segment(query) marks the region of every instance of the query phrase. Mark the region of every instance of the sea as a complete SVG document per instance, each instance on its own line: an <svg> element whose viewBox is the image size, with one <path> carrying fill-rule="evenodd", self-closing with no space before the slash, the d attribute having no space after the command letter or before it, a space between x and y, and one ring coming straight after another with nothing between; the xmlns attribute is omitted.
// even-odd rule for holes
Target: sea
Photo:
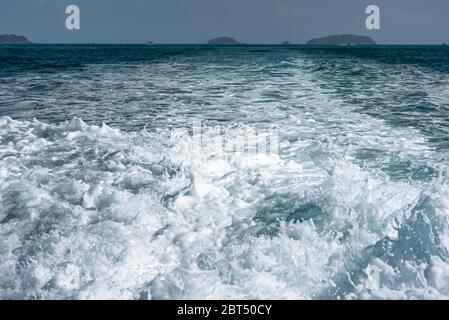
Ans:
<svg viewBox="0 0 449 320"><path fill-rule="evenodd" d="M0 299L449 299L449 50L447 46L333 46L273 45L38 45L0 45ZM276 153L257 149L223 147L224 136L232 136L237 142L258 140L263 132L276 132Z"/></svg>

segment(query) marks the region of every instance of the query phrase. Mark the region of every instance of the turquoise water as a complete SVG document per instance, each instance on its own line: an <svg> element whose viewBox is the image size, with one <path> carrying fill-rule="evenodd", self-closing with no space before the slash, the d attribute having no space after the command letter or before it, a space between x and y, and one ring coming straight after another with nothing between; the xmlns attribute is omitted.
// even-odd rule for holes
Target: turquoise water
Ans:
<svg viewBox="0 0 449 320"><path fill-rule="evenodd" d="M449 182L447 176L449 149L449 48L440 46L309 47L305 46L98 45L29 45L0 47L0 298L112 298L135 299L248 298L317 299L424 299L449 297ZM275 128L279 133L279 155L251 154L225 161L220 155L227 152L214 143L217 133L225 131L236 137L255 138L255 131ZM192 120L201 121L206 151L202 162L191 162L195 144L192 138Z"/></svg>

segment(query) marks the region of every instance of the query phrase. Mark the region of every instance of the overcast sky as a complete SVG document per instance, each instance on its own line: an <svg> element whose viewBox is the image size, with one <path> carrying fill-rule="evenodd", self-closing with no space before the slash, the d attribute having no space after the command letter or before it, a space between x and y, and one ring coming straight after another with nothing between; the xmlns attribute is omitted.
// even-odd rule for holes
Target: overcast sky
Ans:
<svg viewBox="0 0 449 320"><path fill-rule="evenodd" d="M246 43L279 43L286 40L296 43L303 43L313 37L343 33L353 33L371 36L378 42L387 44L396 43L449 43L449 0L0 0L0 34L11 33L24 35L34 42L52 43L54 42L140 43L151 40L163 43L204 43L214 37L228 35ZM70 4L77 4L81 9L81 29L77 31L68 31L65 27L65 7ZM381 30L365 30L365 8L371 4L379 5L381 12Z"/></svg>

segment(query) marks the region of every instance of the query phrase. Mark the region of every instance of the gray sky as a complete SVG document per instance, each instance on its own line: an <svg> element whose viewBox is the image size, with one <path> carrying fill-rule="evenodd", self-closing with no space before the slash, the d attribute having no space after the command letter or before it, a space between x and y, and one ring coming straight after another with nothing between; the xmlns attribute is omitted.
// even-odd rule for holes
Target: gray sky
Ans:
<svg viewBox="0 0 449 320"><path fill-rule="evenodd" d="M0 0L0 34L13 33L27 36L31 41L48 43L55 42L140 43L150 40L166 43L204 43L214 37L228 35L246 43L279 43L286 40L296 43L303 43L313 37L343 33L353 33L371 36L378 42L387 44L396 43L449 43L449 0ZM65 7L70 4L77 4L81 9L81 30L69 31L65 29ZM381 30L365 30L365 8L370 4L379 5L381 12Z"/></svg>

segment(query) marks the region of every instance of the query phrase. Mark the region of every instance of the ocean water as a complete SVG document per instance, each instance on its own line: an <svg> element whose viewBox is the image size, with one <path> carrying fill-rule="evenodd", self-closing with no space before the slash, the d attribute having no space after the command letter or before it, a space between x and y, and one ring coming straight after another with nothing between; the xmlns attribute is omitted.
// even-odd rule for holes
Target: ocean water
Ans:
<svg viewBox="0 0 449 320"><path fill-rule="evenodd" d="M0 46L0 298L61 299L449 299L449 48L441 46L393 46L359 47L139 45L27 45L23 46ZM222 158L225 151L213 142L218 131L253 138L257 130L276 129L279 137L278 154L246 153L237 158ZM202 122L203 161L193 161L195 142L192 136L192 121Z"/></svg>

